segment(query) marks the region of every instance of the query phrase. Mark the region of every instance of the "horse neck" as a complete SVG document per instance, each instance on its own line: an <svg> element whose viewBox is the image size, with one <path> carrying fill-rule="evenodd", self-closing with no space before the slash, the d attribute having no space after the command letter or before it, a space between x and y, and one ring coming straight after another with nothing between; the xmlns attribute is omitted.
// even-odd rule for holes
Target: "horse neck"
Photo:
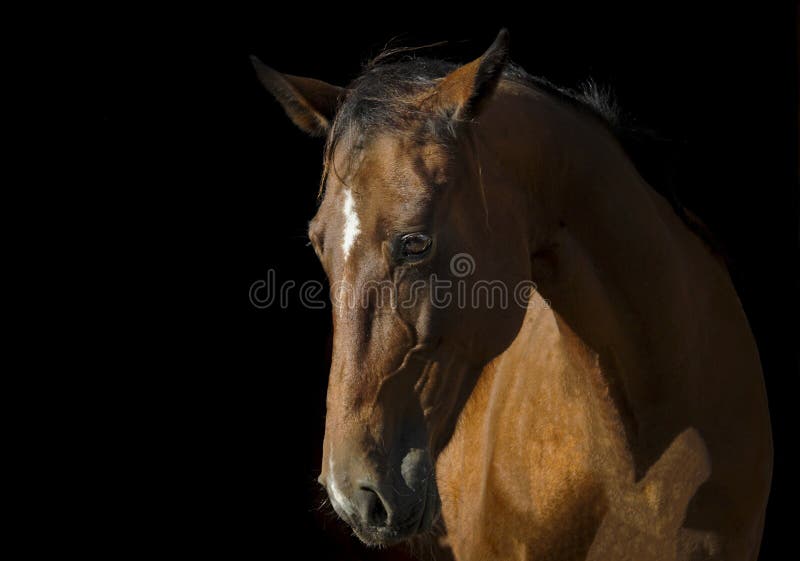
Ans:
<svg viewBox="0 0 800 561"><path fill-rule="evenodd" d="M504 183L527 197L528 243L531 256L531 278L537 285L539 293L551 303L554 314L590 348L598 353L607 374L620 378L630 401L638 402L652 397L653 379L667 375L670 369L689 361L699 324L691 320L703 306L702 298L724 281L721 269L700 241L688 231L666 201L645 183L611 133L597 120L543 94L508 87L498 93L506 96L505 103L495 105L485 122L482 136L485 151L493 154L494 173L517 180ZM503 196L497 196L490 204L502 205ZM649 371L650 380L640 375Z"/></svg>
<svg viewBox="0 0 800 561"><path fill-rule="evenodd" d="M498 217L513 210L502 205L517 205L523 196L527 202L526 214L528 239L524 241L529 247L534 267L533 280L547 284L546 263L537 263L537 259L552 251L560 255L562 268L580 257L571 252L581 252L607 284L624 293L637 293L644 281L656 291L661 285L673 293L685 280L679 268L698 245L687 229L666 201L643 180L612 134L602 122L544 94L514 85L509 85L500 92L504 97L487 117L479 153L483 168L495 168L484 175L496 174L507 191L498 193L488 205L499 207Z"/></svg>

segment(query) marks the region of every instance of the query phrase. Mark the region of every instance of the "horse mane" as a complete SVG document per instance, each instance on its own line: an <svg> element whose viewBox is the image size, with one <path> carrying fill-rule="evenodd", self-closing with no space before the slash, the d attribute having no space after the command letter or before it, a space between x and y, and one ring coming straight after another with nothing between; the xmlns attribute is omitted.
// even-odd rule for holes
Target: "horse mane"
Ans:
<svg viewBox="0 0 800 561"><path fill-rule="evenodd" d="M511 64L505 77L548 94L573 108L599 120L618 141L638 171L650 186L667 199L676 214L692 232L702 240L713 254L727 264L728 260L724 248L705 223L682 203L677 192L675 152L675 143L649 128L636 124L634 118L621 109L611 88L598 85L594 80L588 79L577 89L561 87L544 78L533 76L517 65Z"/></svg>
<svg viewBox="0 0 800 561"><path fill-rule="evenodd" d="M322 199L326 179L331 172L339 177L333 163L333 153L339 142L346 138L356 146L361 144L363 136L373 130L413 130L415 125L435 137L450 128L441 126L427 114L421 114L414 103L415 96L433 87L439 80L458 67L455 63L443 60L416 56L416 51L440 45L436 44L419 47L403 47L386 49L364 65L362 72L346 89L347 93L339 101L339 106L326 141L319 195ZM674 211L689 229L702 240L713 254L727 264L723 247L703 222L682 204L677 195L674 163L669 156L675 148L672 142L652 130L634 123L634 119L622 111L611 89L599 85L590 78L576 89L559 86L544 78L531 75L516 63L511 63L504 69L503 78L546 94L602 124L619 143L646 182L669 201Z"/></svg>

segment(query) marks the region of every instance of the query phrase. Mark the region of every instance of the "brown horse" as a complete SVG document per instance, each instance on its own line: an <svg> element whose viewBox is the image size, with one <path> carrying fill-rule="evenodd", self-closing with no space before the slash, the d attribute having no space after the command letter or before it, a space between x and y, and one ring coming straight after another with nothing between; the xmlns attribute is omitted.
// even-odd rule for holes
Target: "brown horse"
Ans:
<svg viewBox="0 0 800 561"><path fill-rule="evenodd" d="M321 481L335 510L366 544L389 544L442 531L440 540L458 560L519 559L663 560L716 559L751 561L758 556L772 467L772 444L766 398L756 345L724 264L638 173L613 133L606 106L596 98L567 92L528 75L508 61L508 34L504 31L479 59L463 66L414 57L377 60L345 90L313 79L280 74L253 59L259 78L298 126L311 134L327 136L320 207L308 232L332 286L334 336Z"/></svg>

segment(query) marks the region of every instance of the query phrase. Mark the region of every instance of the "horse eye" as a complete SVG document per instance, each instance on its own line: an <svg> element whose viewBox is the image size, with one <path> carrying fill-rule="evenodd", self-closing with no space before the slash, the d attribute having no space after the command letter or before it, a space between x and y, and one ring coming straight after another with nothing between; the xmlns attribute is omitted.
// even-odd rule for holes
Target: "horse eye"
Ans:
<svg viewBox="0 0 800 561"><path fill-rule="evenodd" d="M432 244L432 240L430 236L420 233L416 233L412 234L407 234L401 237L401 256L406 259L412 259L421 257L429 250Z"/></svg>

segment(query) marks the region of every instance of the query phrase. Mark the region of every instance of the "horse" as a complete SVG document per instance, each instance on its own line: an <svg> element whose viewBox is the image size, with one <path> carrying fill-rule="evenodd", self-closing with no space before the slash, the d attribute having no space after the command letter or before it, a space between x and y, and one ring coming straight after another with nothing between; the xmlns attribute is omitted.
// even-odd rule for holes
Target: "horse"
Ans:
<svg viewBox="0 0 800 561"><path fill-rule="evenodd" d="M381 546L432 539L455 560L755 560L758 555L771 480L773 451L767 400L757 348L724 261L670 203L644 180L614 131L613 116L603 97L566 90L529 75L510 60L509 33L503 29L482 56L463 66L406 53L377 58L346 89L310 78L279 73L252 57L258 79L302 131L326 138L318 208L307 233L331 285L333 338L320 480L336 513L366 545Z"/></svg>

